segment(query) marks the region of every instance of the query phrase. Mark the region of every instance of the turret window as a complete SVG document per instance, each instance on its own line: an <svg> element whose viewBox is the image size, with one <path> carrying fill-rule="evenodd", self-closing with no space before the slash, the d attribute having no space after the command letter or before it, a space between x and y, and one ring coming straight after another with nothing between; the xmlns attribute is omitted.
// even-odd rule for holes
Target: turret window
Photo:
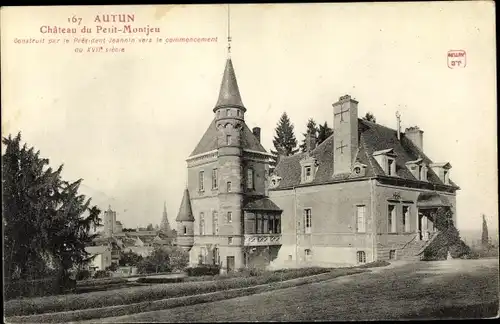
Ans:
<svg viewBox="0 0 500 324"><path fill-rule="evenodd" d="M199 230L200 235L205 235L205 224L204 213L202 213L204 212L200 213L200 217Z"/></svg>
<svg viewBox="0 0 500 324"><path fill-rule="evenodd" d="M199 191L204 191L204 171L200 171L199 174Z"/></svg>
<svg viewBox="0 0 500 324"><path fill-rule="evenodd" d="M232 190L232 184L229 180L227 183L227 192L231 192Z"/></svg>
<svg viewBox="0 0 500 324"><path fill-rule="evenodd" d="M217 169L213 169L212 172L212 189L217 189L218 187L218 171Z"/></svg>
<svg viewBox="0 0 500 324"><path fill-rule="evenodd" d="M251 168L250 167L247 171L247 189L254 189L254 170Z"/></svg>
<svg viewBox="0 0 500 324"><path fill-rule="evenodd" d="M232 223L232 212L230 211L228 212L227 213L227 223Z"/></svg>
<svg viewBox="0 0 500 324"><path fill-rule="evenodd" d="M185 226L183 226L183 234L186 235L187 235L187 227Z"/></svg>
<svg viewBox="0 0 500 324"><path fill-rule="evenodd" d="M231 115L230 110L231 109L226 109L226 116L230 116Z"/></svg>
<svg viewBox="0 0 500 324"><path fill-rule="evenodd" d="M232 144L232 140L231 135L226 135L226 141L227 145L231 145Z"/></svg>
<svg viewBox="0 0 500 324"><path fill-rule="evenodd" d="M240 110L237 110L237 116L239 117L241 113L240 114Z"/></svg>
<svg viewBox="0 0 500 324"><path fill-rule="evenodd" d="M217 211L213 211L213 216L212 214L213 220L213 235L218 235L218 213Z"/></svg>

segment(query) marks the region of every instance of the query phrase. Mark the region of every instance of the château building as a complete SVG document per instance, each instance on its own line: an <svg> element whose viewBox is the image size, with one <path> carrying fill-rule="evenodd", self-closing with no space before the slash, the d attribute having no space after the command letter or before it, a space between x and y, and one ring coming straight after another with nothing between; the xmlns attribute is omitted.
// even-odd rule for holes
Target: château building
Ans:
<svg viewBox="0 0 500 324"><path fill-rule="evenodd" d="M318 146L313 134L307 137L307 152L281 158L273 174L269 174L269 155L260 143L260 128L249 129L245 123L246 109L241 98L232 61L228 57L217 102L213 109L214 117L200 141L187 160L188 179L177 218L177 244L188 250L191 264L220 264L227 272L245 267L342 266L389 259L418 259L418 255L433 236L437 208L444 207L451 209L456 224L456 191L460 188L450 180L450 163L435 163L424 153L423 132L417 127L409 128L403 133L393 129L358 118L358 102L348 95L342 96L332 107L334 134Z"/></svg>

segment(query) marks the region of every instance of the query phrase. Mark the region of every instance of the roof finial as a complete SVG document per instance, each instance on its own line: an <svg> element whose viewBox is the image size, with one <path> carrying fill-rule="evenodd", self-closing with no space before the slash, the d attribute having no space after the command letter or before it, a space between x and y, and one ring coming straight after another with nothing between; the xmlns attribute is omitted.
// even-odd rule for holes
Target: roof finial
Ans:
<svg viewBox="0 0 500 324"><path fill-rule="evenodd" d="M397 137L399 141L400 139L400 132L401 126L400 128L401 119L401 115L399 111L396 111L397 125Z"/></svg>
<svg viewBox="0 0 500 324"><path fill-rule="evenodd" d="M231 42L230 25L230 4L227 5L228 19L228 33L227 31L228 38L227 36L228 44L228 57L230 57L231 51Z"/></svg>

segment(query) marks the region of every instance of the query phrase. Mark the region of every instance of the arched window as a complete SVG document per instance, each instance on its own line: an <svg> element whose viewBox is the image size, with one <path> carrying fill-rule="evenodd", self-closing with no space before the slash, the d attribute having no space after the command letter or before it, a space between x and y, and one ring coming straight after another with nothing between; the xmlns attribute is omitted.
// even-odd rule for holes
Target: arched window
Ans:
<svg viewBox="0 0 500 324"><path fill-rule="evenodd" d="M366 263L366 255L364 251L358 251L357 254L357 259L358 263Z"/></svg>

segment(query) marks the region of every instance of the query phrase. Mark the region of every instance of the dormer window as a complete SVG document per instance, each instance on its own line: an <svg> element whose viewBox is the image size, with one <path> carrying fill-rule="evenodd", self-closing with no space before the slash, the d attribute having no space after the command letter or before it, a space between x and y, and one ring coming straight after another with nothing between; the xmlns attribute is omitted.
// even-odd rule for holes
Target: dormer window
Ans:
<svg viewBox="0 0 500 324"><path fill-rule="evenodd" d="M353 166L352 171L352 175L355 176L365 176L366 172L366 168L367 166L363 164L358 161L356 161Z"/></svg>
<svg viewBox="0 0 500 324"><path fill-rule="evenodd" d="M306 156L305 158L300 161L301 167L301 183L308 183L313 181L317 170L318 165L316 160L314 157L310 156Z"/></svg>
<svg viewBox="0 0 500 324"><path fill-rule="evenodd" d="M436 163L430 164L430 166L442 182L447 185L450 185L449 172L450 174L451 164L446 162L447 163Z"/></svg>
<svg viewBox="0 0 500 324"><path fill-rule="evenodd" d="M305 169L305 181L309 181L313 179L310 178L312 177L312 173L311 166L306 166Z"/></svg>
<svg viewBox="0 0 500 324"><path fill-rule="evenodd" d="M274 188L278 187L280 183L281 177L276 176L278 175L273 174L271 177L270 182L270 188Z"/></svg>
<svg viewBox="0 0 500 324"><path fill-rule="evenodd" d="M419 158L419 159L412 161L405 162L408 168L414 177L418 180L423 181L427 181L427 174L428 169L426 165L424 163L422 158Z"/></svg>
<svg viewBox="0 0 500 324"><path fill-rule="evenodd" d="M396 155L392 148L384 150L373 152L373 156L378 163L382 168L387 176L397 176L396 171L396 159L395 161Z"/></svg>
<svg viewBox="0 0 500 324"><path fill-rule="evenodd" d="M394 176L396 172L395 171L395 160L391 158L388 158L387 161L387 175L392 176Z"/></svg>

